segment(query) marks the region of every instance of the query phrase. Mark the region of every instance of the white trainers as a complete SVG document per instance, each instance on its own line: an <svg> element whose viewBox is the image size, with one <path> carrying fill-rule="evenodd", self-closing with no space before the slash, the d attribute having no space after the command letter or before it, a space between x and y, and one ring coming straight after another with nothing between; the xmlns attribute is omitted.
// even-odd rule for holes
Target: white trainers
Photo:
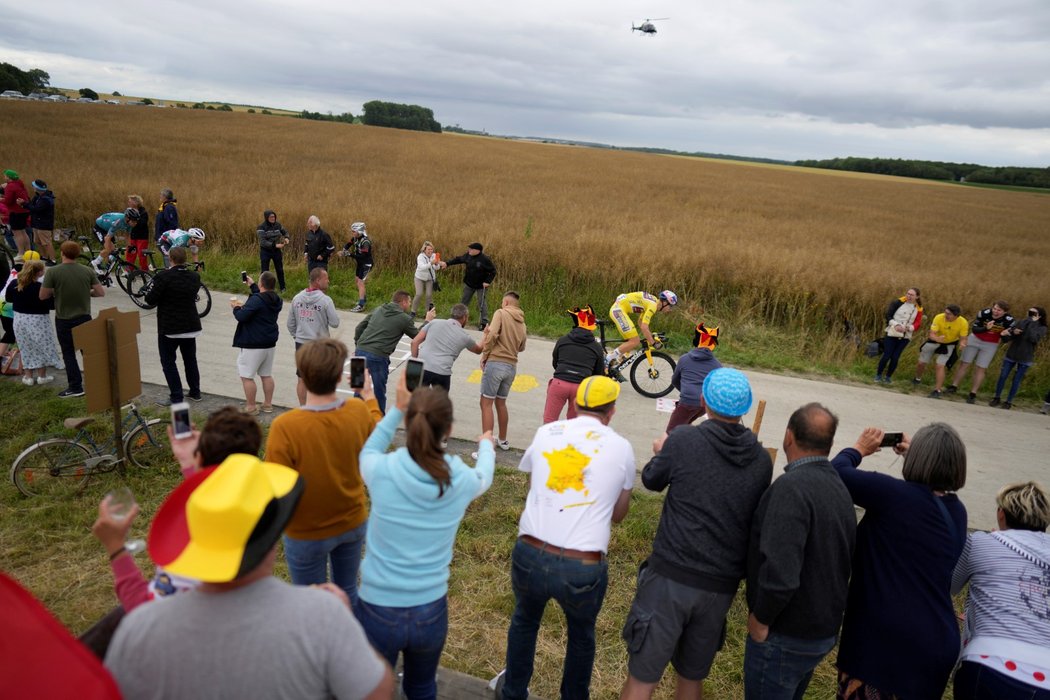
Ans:
<svg viewBox="0 0 1050 700"><path fill-rule="evenodd" d="M99 263L92 259L91 266L96 275L100 277L104 275L104 271Z"/></svg>
<svg viewBox="0 0 1050 700"><path fill-rule="evenodd" d="M501 450L508 451L510 448L510 444L508 440L502 440L496 439L496 444Z"/></svg>
<svg viewBox="0 0 1050 700"><path fill-rule="evenodd" d="M35 378L27 374L22 376L22 383L27 386L33 386L35 383Z"/></svg>
<svg viewBox="0 0 1050 700"><path fill-rule="evenodd" d="M477 452L472 452L471 454L471 458L476 461L479 457L479 453Z"/></svg>
<svg viewBox="0 0 1050 700"><path fill-rule="evenodd" d="M44 375L36 378L36 382L38 385L50 383L54 381L55 377L50 375Z"/></svg>

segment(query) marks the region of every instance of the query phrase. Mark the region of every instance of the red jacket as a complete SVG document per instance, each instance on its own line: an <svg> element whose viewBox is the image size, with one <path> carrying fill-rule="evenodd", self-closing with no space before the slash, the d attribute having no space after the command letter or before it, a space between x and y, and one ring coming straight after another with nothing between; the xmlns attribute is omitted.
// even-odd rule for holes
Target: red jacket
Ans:
<svg viewBox="0 0 1050 700"><path fill-rule="evenodd" d="M4 192L4 204L8 207L9 213L28 214L28 209L16 203L19 198L29 202L30 198L23 182L19 179L10 181L6 184Z"/></svg>

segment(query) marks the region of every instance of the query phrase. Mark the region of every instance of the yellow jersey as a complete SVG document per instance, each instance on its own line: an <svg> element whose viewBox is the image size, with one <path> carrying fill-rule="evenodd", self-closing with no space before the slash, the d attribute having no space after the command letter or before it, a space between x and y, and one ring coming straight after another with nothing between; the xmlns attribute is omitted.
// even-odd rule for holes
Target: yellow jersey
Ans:
<svg viewBox="0 0 1050 700"><path fill-rule="evenodd" d="M639 318L639 322L648 325L655 313L659 310L660 300L656 297L647 292L639 291L619 295L614 302L613 309L618 308L627 313L635 313L640 314Z"/></svg>

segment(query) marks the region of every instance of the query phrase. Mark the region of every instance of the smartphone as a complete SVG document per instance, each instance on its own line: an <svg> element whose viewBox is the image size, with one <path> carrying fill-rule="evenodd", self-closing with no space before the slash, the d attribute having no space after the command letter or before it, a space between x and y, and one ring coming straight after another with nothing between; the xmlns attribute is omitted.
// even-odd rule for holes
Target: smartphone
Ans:
<svg viewBox="0 0 1050 700"><path fill-rule="evenodd" d="M366 361L364 357L350 357L350 389L362 389L365 384L365 373Z"/></svg>
<svg viewBox="0 0 1050 700"><path fill-rule="evenodd" d="M241 274L242 283L247 282L248 274L246 271L242 271Z"/></svg>
<svg viewBox="0 0 1050 700"><path fill-rule="evenodd" d="M174 436L180 439L192 436L192 427L190 417L190 405L186 402L179 402L171 405L171 420L173 428Z"/></svg>
<svg viewBox="0 0 1050 700"><path fill-rule="evenodd" d="M428 306L427 310L429 311L434 309L435 307L434 303L429 303Z"/></svg>
<svg viewBox="0 0 1050 700"><path fill-rule="evenodd" d="M422 379L424 368L424 364L422 360L408 358L405 371L406 385L409 391L412 391L420 385Z"/></svg>
<svg viewBox="0 0 1050 700"><path fill-rule="evenodd" d="M903 433L899 432L885 432L879 447L894 447L900 444L903 440Z"/></svg>

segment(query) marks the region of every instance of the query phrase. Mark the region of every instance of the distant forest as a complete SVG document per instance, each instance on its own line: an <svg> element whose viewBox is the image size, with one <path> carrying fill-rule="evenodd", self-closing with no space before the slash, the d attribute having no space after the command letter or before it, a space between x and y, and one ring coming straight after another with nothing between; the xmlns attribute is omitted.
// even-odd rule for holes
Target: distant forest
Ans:
<svg viewBox="0 0 1050 700"><path fill-rule="evenodd" d="M1050 189L1050 168L1012 167L991 167L981 165L919 160L847 157L824 160L799 160L794 163L798 166L889 175L936 180Z"/></svg>

